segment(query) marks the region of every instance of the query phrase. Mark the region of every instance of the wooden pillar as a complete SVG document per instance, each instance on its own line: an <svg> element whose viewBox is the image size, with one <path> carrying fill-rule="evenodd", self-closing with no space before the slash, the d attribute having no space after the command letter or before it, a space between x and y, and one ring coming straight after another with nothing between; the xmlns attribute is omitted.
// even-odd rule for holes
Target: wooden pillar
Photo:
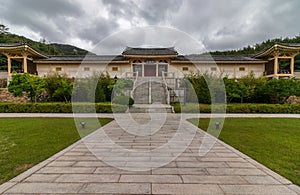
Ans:
<svg viewBox="0 0 300 195"><path fill-rule="evenodd" d="M11 57L9 56L7 56L7 60L8 72L8 76L11 76Z"/></svg>
<svg viewBox="0 0 300 195"><path fill-rule="evenodd" d="M27 61L27 55L23 55L23 65L24 73L27 73L28 72Z"/></svg>
<svg viewBox="0 0 300 195"><path fill-rule="evenodd" d="M237 73L236 75L236 70L237 64L234 64L233 71L233 78L236 79L237 77L236 78ZM218 70L218 67L217 68Z"/></svg>
<svg viewBox="0 0 300 195"><path fill-rule="evenodd" d="M279 65L278 60L278 56L275 56L274 61L274 75L277 75L278 73L278 63Z"/></svg>
<svg viewBox="0 0 300 195"><path fill-rule="evenodd" d="M144 77L144 74L145 70L144 72L145 64L146 63L142 63L142 75L139 75L139 77Z"/></svg>
<svg viewBox="0 0 300 195"><path fill-rule="evenodd" d="M291 57L290 62L290 72L293 76L294 74L294 57L295 56Z"/></svg>

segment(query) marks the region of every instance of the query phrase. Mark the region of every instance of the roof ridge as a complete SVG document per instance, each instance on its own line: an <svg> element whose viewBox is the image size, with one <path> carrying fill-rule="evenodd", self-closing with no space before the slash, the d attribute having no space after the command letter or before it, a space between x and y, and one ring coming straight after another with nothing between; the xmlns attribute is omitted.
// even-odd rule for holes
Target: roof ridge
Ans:
<svg viewBox="0 0 300 195"><path fill-rule="evenodd" d="M148 50L155 49L170 49L174 50L176 48L174 46L170 47L134 47L126 46L125 50L128 49L140 49L144 50L143 49L147 50L150 49Z"/></svg>

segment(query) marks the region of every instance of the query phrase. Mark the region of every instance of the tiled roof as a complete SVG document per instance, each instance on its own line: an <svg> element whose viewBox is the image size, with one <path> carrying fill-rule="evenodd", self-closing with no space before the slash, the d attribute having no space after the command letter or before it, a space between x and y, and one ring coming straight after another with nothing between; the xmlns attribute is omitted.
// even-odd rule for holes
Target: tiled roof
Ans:
<svg viewBox="0 0 300 195"><path fill-rule="evenodd" d="M4 43L0 43L0 47L14 47L18 46L27 45L23 43L16 43L10 44Z"/></svg>
<svg viewBox="0 0 300 195"><path fill-rule="evenodd" d="M39 50L32 47L26 43L13 43L9 44L5 43L0 43L0 47L11 50L11 49L14 50L22 50L27 47L31 52L34 55L41 58L47 58L47 55Z"/></svg>
<svg viewBox="0 0 300 195"><path fill-rule="evenodd" d="M234 56L216 55L213 56L209 55L185 55L187 56L179 55L181 56L177 56L174 60L185 61L260 61L260 59L256 59L251 57L245 56Z"/></svg>
<svg viewBox="0 0 300 195"><path fill-rule="evenodd" d="M293 47L300 47L300 43L281 43L280 45L288 46Z"/></svg>
<svg viewBox="0 0 300 195"><path fill-rule="evenodd" d="M125 47L127 48L123 51L122 55L151 55L155 56L160 55L178 55L178 52L173 48L175 47L163 48L141 48Z"/></svg>
<svg viewBox="0 0 300 195"><path fill-rule="evenodd" d="M81 61L85 60L90 61L121 61L126 60L123 56L119 55L92 55L88 56L49 56L49 58L40 60L41 61Z"/></svg>
<svg viewBox="0 0 300 195"><path fill-rule="evenodd" d="M217 55L213 56L207 55L178 55L177 57L173 58L173 60L184 61L261 61L260 59L256 59L251 57L243 56L225 56ZM50 56L48 57L50 58L38 60L41 61L84 61L82 60L91 61L123 61L127 60L124 56L120 55L114 56L116 55L92 55L90 56Z"/></svg>
<svg viewBox="0 0 300 195"><path fill-rule="evenodd" d="M278 46L282 48L286 47L293 50L299 51L300 49L300 43L278 43L274 45L273 45L262 50L255 54L254 56L259 58L264 57L270 53L270 51L274 50L274 48L278 47Z"/></svg>

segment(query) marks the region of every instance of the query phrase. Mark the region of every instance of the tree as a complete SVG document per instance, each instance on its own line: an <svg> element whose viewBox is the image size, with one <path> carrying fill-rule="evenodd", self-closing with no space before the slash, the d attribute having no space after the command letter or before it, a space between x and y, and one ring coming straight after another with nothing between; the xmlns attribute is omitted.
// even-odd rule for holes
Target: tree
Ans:
<svg viewBox="0 0 300 195"><path fill-rule="evenodd" d="M257 78L255 78L255 75L253 71L251 71L251 73L246 76L242 77L239 81L241 83L242 93L241 95L242 99L242 103L244 102L251 103L255 102L257 98L256 96L257 88L264 84L266 81L267 80L261 77Z"/></svg>
<svg viewBox="0 0 300 195"><path fill-rule="evenodd" d="M65 101L67 102L71 100L71 96L73 88L73 82L69 79L68 79L66 75L60 75L56 73L56 74L49 75L43 78L45 82L45 87L47 94L48 97L50 101Z"/></svg>
<svg viewBox="0 0 300 195"><path fill-rule="evenodd" d="M100 102L111 101L111 97L113 88L109 87L113 84L114 81L110 78L110 76L108 72L104 73L99 73L101 74L96 76L97 80L97 84L95 92L95 102Z"/></svg>
<svg viewBox="0 0 300 195"><path fill-rule="evenodd" d="M198 72L196 73L195 73L187 75L186 80L183 84L186 88L187 98L187 102L197 102L201 103L210 104L211 102L211 98L210 93L207 82L208 78L208 75Z"/></svg>
<svg viewBox="0 0 300 195"><path fill-rule="evenodd" d="M261 100L266 103L284 103L289 96L294 96L292 95L300 96L300 82L293 79L285 80L287 79L271 79L263 85L259 87L258 88L258 96L259 94Z"/></svg>
<svg viewBox="0 0 300 195"><path fill-rule="evenodd" d="M230 103L234 100L237 99L242 99L242 87L239 82L233 79L229 79L226 77L225 76L224 80L226 91L227 102Z"/></svg>
<svg viewBox="0 0 300 195"><path fill-rule="evenodd" d="M85 102L83 101L94 102L102 102L111 101L111 97L112 91L114 87L114 83L113 79L111 79L108 73L102 73L95 73L91 76L83 79L77 80L74 85L74 90L72 96L72 101Z"/></svg>
<svg viewBox="0 0 300 195"><path fill-rule="evenodd" d="M8 29L9 31L9 28L2 24L0 24L0 34L9 34Z"/></svg>
<svg viewBox="0 0 300 195"><path fill-rule="evenodd" d="M71 82L66 81L68 80L61 80L61 82L59 88L56 89L52 97L55 100L61 101L63 100L67 102L71 100L71 96L73 88L73 83Z"/></svg>
<svg viewBox="0 0 300 195"><path fill-rule="evenodd" d="M24 92L27 93L31 100L32 101L37 102L38 98L45 90L45 84L44 80L37 76L33 75L29 75L28 73L23 73L25 74L13 74L12 79L9 84L8 89L9 92L13 93L14 96L22 96Z"/></svg>

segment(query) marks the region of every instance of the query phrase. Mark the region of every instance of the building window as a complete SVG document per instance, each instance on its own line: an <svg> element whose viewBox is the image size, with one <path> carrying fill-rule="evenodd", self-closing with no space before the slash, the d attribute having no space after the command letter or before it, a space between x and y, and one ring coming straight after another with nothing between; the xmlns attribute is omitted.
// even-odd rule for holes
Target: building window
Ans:
<svg viewBox="0 0 300 195"><path fill-rule="evenodd" d="M245 71L245 67L239 67L239 71Z"/></svg>
<svg viewBox="0 0 300 195"><path fill-rule="evenodd" d="M182 67L182 71L188 71L190 69L187 67Z"/></svg>
<svg viewBox="0 0 300 195"><path fill-rule="evenodd" d="M159 64L158 67L158 76L162 76L162 72L167 73L168 71L168 65L166 64Z"/></svg>
<svg viewBox="0 0 300 195"><path fill-rule="evenodd" d="M112 67L112 71L118 71L118 67Z"/></svg>
<svg viewBox="0 0 300 195"><path fill-rule="evenodd" d="M155 64L157 62L154 60L145 60L145 63L148 64Z"/></svg>
<svg viewBox="0 0 300 195"><path fill-rule="evenodd" d="M62 67L56 67L56 72L61 72L62 71Z"/></svg>
<svg viewBox="0 0 300 195"><path fill-rule="evenodd" d="M133 64L133 71L134 73L138 72L138 76L142 76L142 65L140 64Z"/></svg>
<svg viewBox="0 0 300 195"><path fill-rule="evenodd" d="M84 67L84 71L90 71L90 68L88 67Z"/></svg>
<svg viewBox="0 0 300 195"><path fill-rule="evenodd" d="M215 67L211 67L211 71L217 71L217 68Z"/></svg>
<svg viewBox="0 0 300 195"><path fill-rule="evenodd" d="M134 60L133 63L142 63L142 61L140 60Z"/></svg>
<svg viewBox="0 0 300 195"><path fill-rule="evenodd" d="M167 60L160 60L159 63L168 63Z"/></svg>

